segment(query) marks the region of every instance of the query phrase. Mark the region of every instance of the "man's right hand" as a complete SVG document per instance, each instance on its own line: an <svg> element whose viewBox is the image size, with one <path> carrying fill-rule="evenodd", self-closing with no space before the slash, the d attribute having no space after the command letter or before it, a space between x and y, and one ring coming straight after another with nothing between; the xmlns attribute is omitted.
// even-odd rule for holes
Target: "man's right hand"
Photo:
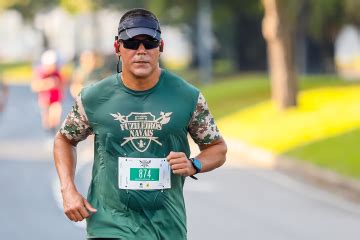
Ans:
<svg viewBox="0 0 360 240"><path fill-rule="evenodd" d="M62 190L63 202L64 212L68 218L72 221L76 222L81 221L86 218L89 217L90 213L95 213L97 210L90 205L90 204L78 191L74 190L67 190L63 191Z"/></svg>

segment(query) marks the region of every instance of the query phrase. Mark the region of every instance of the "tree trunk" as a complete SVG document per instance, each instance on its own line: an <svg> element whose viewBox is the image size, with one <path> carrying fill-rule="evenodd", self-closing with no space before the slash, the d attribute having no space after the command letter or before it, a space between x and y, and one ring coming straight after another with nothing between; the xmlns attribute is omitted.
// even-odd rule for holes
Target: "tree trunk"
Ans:
<svg viewBox="0 0 360 240"><path fill-rule="evenodd" d="M268 60L272 90L272 98L280 110L283 110L287 108L296 106L297 102L297 83L294 59L293 32L292 33L294 23L286 16L286 8L287 0L262 0L265 10L265 15L263 21L263 35L267 42Z"/></svg>

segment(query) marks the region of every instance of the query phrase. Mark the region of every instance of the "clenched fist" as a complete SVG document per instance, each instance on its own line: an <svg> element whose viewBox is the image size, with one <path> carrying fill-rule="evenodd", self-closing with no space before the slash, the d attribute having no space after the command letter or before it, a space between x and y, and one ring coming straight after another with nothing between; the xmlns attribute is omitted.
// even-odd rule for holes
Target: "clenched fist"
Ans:
<svg viewBox="0 0 360 240"><path fill-rule="evenodd" d="M70 220L76 222L81 221L86 218L89 217L89 213L95 213L97 210L91 206L89 202L78 192L74 190L70 191L64 191L63 194L63 200L64 212Z"/></svg>
<svg viewBox="0 0 360 240"><path fill-rule="evenodd" d="M167 155L167 159L172 170L174 174L179 175L186 176L190 176L195 174L196 173L196 169L193 167L192 163L187 157L185 153L181 152L170 152L168 156Z"/></svg>

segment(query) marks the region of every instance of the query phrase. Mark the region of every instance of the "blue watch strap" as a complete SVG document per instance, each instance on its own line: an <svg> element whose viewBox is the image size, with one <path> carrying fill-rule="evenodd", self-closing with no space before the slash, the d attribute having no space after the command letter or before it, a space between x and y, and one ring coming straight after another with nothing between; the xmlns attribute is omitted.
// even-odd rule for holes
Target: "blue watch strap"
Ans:
<svg viewBox="0 0 360 240"><path fill-rule="evenodd" d="M202 164L201 163L198 159L194 158L190 158L191 161L193 165L196 170L196 174L200 172L202 168Z"/></svg>
<svg viewBox="0 0 360 240"><path fill-rule="evenodd" d="M192 178L196 180L198 180L198 178L194 176L196 174L200 172L202 170L200 169L199 168L194 162L195 160L198 161L200 161L194 158L190 158L189 160L190 160L192 164L196 171L196 172L195 174L190 176ZM200 166L201 168L201 164L200 162Z"/></svg>

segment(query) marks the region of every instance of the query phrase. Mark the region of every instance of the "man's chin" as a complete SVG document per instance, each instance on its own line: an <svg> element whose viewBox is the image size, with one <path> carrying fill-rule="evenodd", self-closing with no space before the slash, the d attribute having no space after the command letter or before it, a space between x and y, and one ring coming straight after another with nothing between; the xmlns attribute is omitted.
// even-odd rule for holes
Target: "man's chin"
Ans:
<svg viewBox="0 0 360 240"><path fill-rule="evenodd" d="M134 76L138 78L145 78L151 75L151 69L135 69L133 72Z"/></svg>

